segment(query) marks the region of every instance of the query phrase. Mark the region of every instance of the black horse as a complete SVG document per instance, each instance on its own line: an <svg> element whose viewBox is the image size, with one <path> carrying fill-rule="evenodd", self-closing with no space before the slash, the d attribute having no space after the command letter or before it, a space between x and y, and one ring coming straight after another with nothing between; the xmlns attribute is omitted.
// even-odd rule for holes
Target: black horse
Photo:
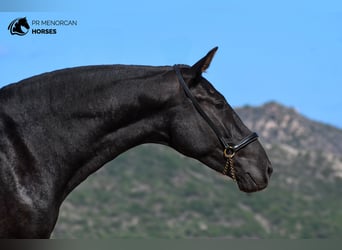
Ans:
<svg viewBox="0 0 342 250"><path fill-rule="evenodd" d="M18 18L14 20L9 24L8 29L12 35L17 35L22 36L28 33L30 27L27 21L26 17L22 18ZM22 27L26 28L26 31L24 31L23 32Z"/></svg>
<svg viewBox="0 0 342 250"><path fill-rule="evenodd" d="M145 143L157 143L167 145L188 156L197 159L216 171L233 177L242 191L249 192L257 191L266 187L272 171L271 165L263 148L256 138L242 122L226 101L202 75L209 65L217 49L215 48L193 66L182 65L175 67L127 66L122 65L102 66L89 66L60 70L33 77L5 87L0 90L0 236L10 238L48 238L53 230L56 222L61 204L68 194L78 185L106 163L130 148ZM227 141L226 149L222 145L222 139ZM218 132L223 136L218 139Z"/></svg>

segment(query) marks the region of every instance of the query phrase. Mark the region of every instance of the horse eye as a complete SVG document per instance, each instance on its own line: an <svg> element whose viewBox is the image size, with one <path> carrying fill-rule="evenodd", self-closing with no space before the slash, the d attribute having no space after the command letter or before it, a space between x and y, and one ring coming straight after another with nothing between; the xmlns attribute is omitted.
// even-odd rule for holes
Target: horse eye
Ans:
<svg viewBox="0 0 342 250"><path fill-rule="evenodd" d="M215 90L211 89L209 89L209 93L213 95L216 93Z"/></svg>
<svg viewBox="0 0 342 250"><path fill-rule="evenodd" d="M215 102L215 107L219 109L223 109L225 104L223 103L225 102L219 101L217 102Z"/></svg>

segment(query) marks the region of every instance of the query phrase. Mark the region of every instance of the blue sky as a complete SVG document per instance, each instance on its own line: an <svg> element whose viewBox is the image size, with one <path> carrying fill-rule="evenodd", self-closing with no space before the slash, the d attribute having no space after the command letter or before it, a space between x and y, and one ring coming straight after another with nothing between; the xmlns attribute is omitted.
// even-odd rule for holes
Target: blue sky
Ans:
<svg viewBox="0 0 342 250"><path fill-rule="evenodd" d="M61 0L53 4L40 0L24 1L13 0L0 4L0 87L37 74L62 68L84 65L109 64L172 65L176 63L193 64L215 46L219 46L219 50L210 68L205 76L226 98L232 106L257 105L273 100L294 108L307 117L337 126L342 128L342 90L342 1L307 1L273 1L209 0L137 1L130 0L122 1L71 1ZM32 20L77 20L77 27L57 27L57 35L36 35L28 34L22 37L10 35L7 26L14 18L27 16L31 28L44 28L31 25Z"/></svg>

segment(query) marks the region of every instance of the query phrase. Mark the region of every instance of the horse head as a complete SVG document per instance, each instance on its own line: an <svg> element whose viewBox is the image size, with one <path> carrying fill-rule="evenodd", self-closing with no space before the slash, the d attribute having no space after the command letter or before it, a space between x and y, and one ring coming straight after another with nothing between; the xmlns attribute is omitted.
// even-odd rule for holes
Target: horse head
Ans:
<svg viewBox="0 0 342 250"><path fill-rule="evenodd" d="M26 17L19 19L19 22L17 22L21 25L20 26L26 27L24 28L28 29L31 27L29 25Z"/></svg>
<svg viewBox="0 0 342 250"><path fill-rule="evenodd" d="M172 115L172 122L171 129L172 133L171 146L180 152L186 155L196 159L213 169L236 180L240 189L245 192L252 192L264 189L267 185L271 174L273 170L265 151L260 143L257 139L256 133L252 133L243 123L231 106L227 102L225 99L202 74L209 66L218 48L214 48L204 57L191 67L187 66L177 66L176 73L178 70L178 83L183 82L184 86L179 88L178 102L180 103Z"/></svg>

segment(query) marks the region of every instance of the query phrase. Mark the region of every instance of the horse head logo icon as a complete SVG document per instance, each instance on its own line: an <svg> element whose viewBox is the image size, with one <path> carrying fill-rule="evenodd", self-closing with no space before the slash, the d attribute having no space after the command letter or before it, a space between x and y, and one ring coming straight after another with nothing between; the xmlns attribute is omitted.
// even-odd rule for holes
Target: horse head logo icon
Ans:
<svg viewBox="0 0 342 250"><path fill-rule="evenodd" d="M9 24L8 29L12 35L16 35L23 36L27 34L30 28L30 27L27 21L26 17L22 18L18 18L14 20ZM22 29L26 28L25 29L25 30Z"/></svg>

